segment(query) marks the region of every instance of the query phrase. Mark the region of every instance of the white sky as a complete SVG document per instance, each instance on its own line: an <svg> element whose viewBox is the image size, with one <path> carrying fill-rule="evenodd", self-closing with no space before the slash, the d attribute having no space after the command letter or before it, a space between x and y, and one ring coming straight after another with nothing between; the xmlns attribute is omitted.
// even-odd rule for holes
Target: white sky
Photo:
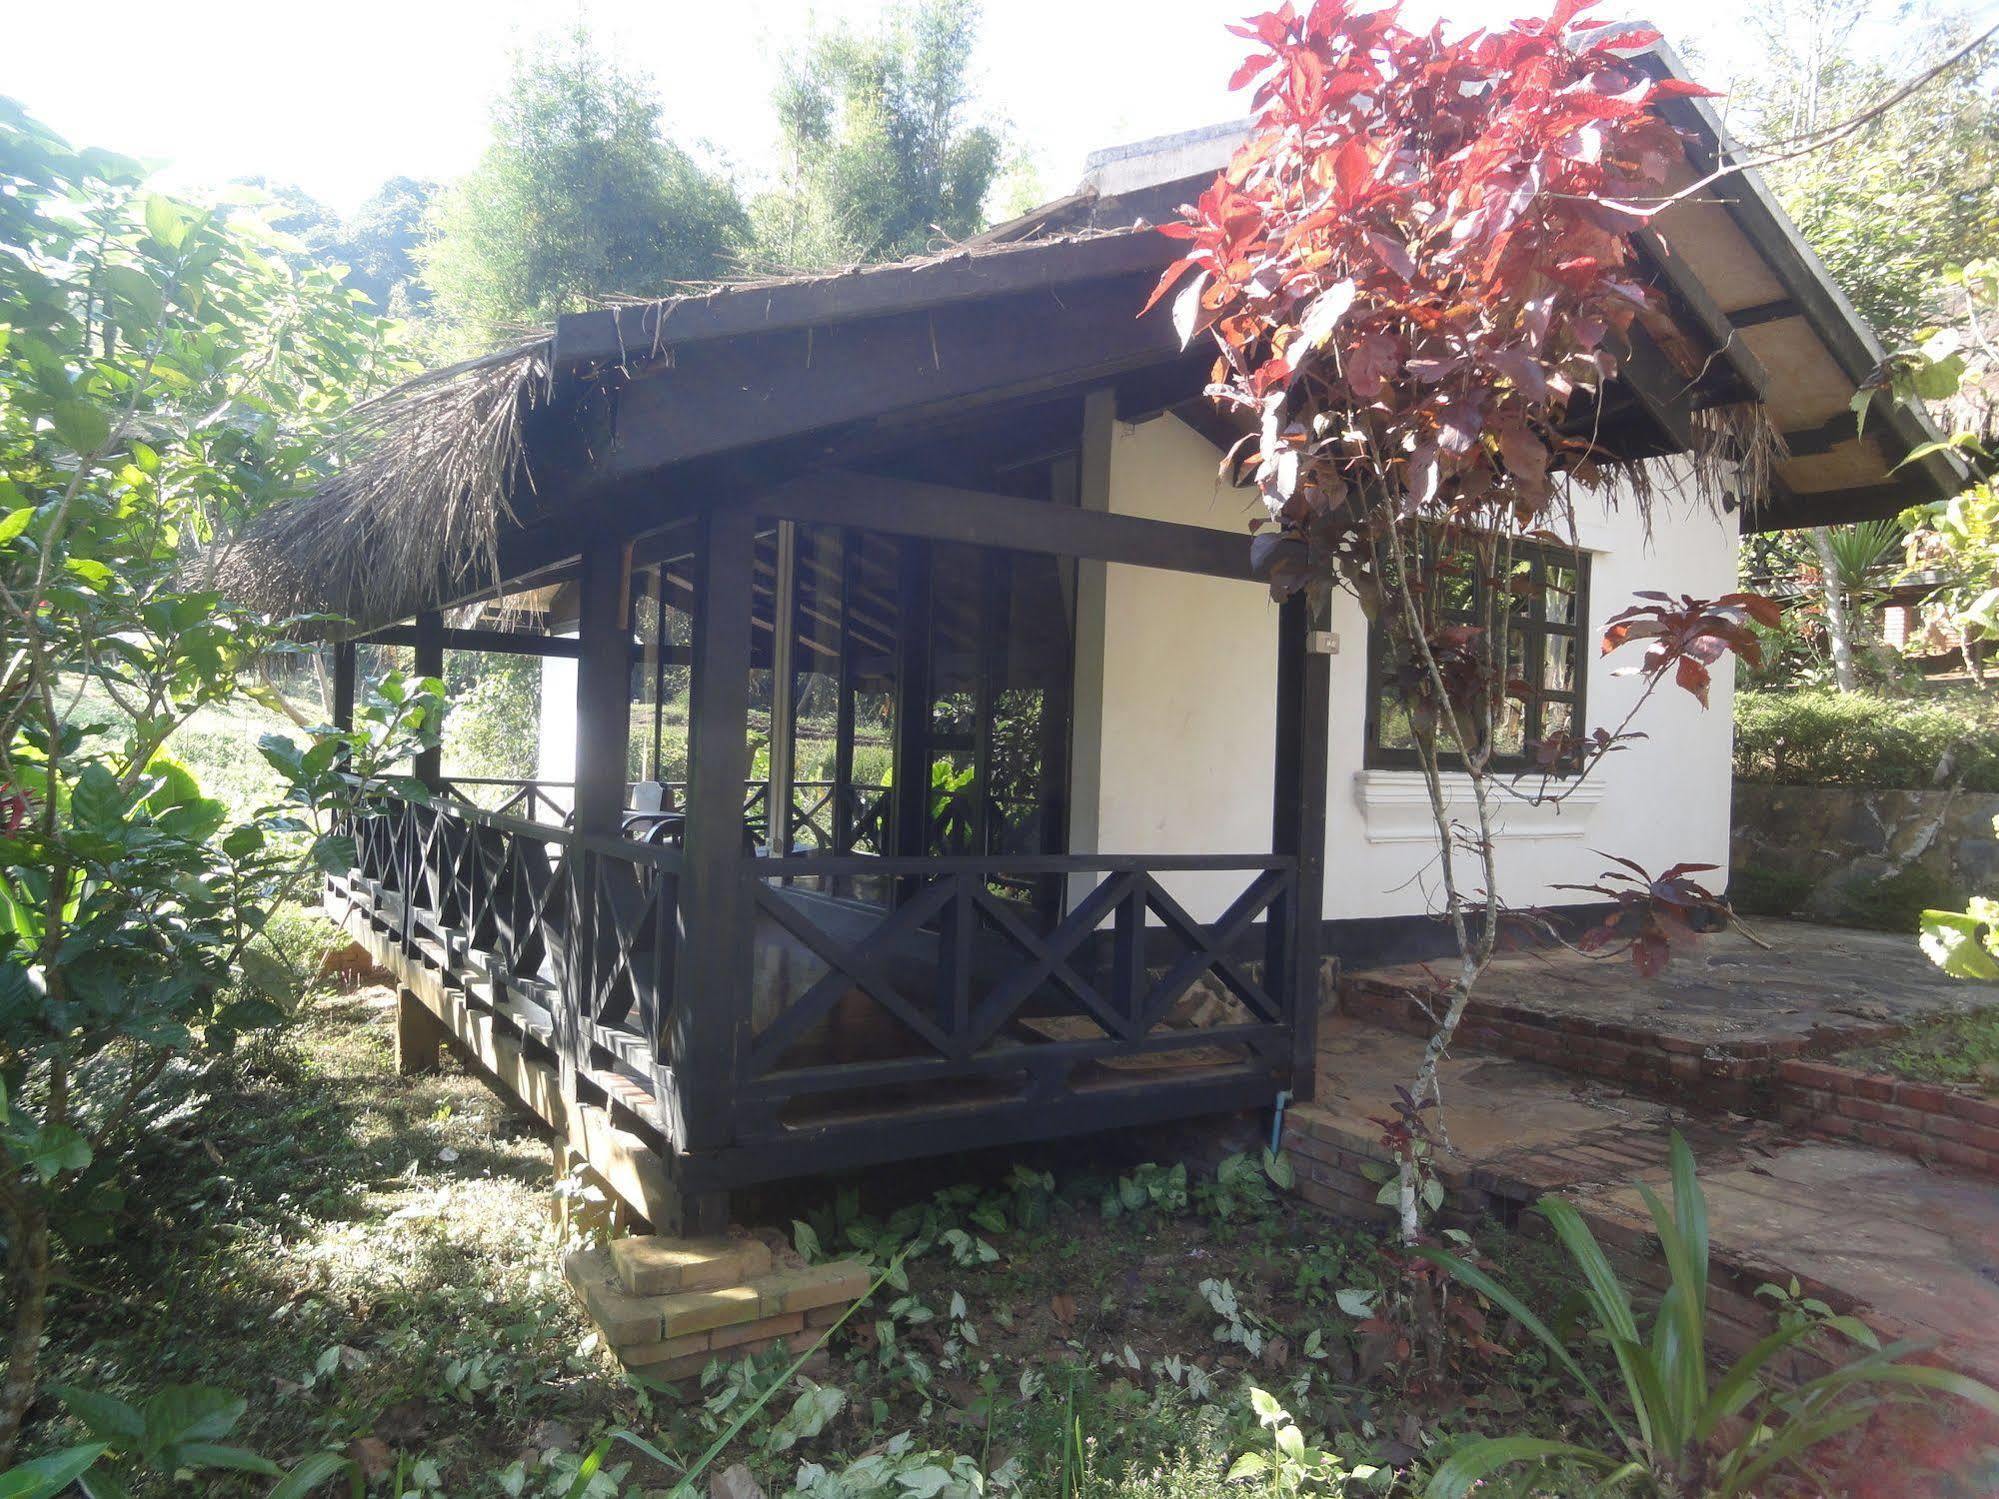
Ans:
<svg viewBox="0 0 1999 1499"><path fill-rule="evenodd" d="M818 21L870 21L884 0L418 0L181 0L0 0L0 90L75 143L102 146L163 164L162 182L185 189L258 174L297 185L346 214L393 174L449 179L467 170L486 142L488 101L506 79L510 50L539 32L587 17L601 43L642 64L658 81L675 138L708 141L743 174L766 170L774 147L768 98L776 56ZM1224 84L1247 48L1223 25L1276 0L987 0L982 44L975 65L981 110L1004 121L1033 158L1050 197L1073 186L1087 150L1230 118L1243 111ZM1665 29L1676 43L1701 36L1708 73L1724 76L1738 61L1719 27L1741 9L1718 0L1606 0L1601 15L1672 12ZM1474 23L1544 9L1533 0L1412 0L1408 13Z"/></svg>

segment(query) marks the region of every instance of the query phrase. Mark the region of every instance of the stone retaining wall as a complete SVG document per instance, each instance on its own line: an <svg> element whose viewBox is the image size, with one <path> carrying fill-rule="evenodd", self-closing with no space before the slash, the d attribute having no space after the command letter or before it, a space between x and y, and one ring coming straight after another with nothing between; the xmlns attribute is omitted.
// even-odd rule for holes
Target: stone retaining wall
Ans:
<svg viewBox="0 0 1999 1499"><path fill-rule="evenodd" d="M1912 930L1914 912L1925 906L1960 906L1968 895L1999 888L1999 840L1992 821L1999 812L1999 794L1924 790L1887 790L1842 786L1784 786L1738 781L1734 784L1731 852L1732 892L1742 910Z"/></svg>
<svg viewBox="0 0 1999 1499"><path fill-rule="evenodd" d="M1999 1103L1931 1084L1868 1073L1823 1062L1792 1060L1780 1065L1776 1087L1776 1114L1779 1122L1828 1138L1854 1141L1999 1178Z"/></svg>

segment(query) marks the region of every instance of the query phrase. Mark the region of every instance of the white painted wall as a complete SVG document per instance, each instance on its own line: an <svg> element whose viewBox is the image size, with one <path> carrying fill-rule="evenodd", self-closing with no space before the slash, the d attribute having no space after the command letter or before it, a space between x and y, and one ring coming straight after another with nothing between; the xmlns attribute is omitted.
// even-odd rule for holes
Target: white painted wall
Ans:
<svg viewBox="0 0 1999 1499"><path fill-rule="evenodd" d="M1269 850L1277 608L1257 586L1115 565L1108 568L1097 851L1251 853ZM1729 833L1732 662L1718 665L1708 710L1670 684L1656 692L1633 727L1649 736L1602 761L1585 790L1559 808L1508 810L1498 848L1502 896L1515 906L1589 900L1554 885L1594 882L1609 864L1595 850L1612 851L1656 871L1679 860L1717 864L1711 888L1725 883ZM1340 593L1332 610L1341 649L1332 662L1326 912L1331 919L1412 915L1436 909L1436 851L1416 773L1363 771L1367 624L1355 601ZM1732 522L1677 492L1669 466L1659 473L1650 538L1634 504L1596 505L1578 520L1580 541L1592 554L1587 645L1640 588L1711 598L1735 586L1736 532ZM1219 484L1216 448L1175 418L1114 429L1110 490L1112 511L1241 531L1254 511L1254 496ZM1612 675L1642 654L1635 646L1589 662L1587 727L1616 726L1641 689L1637 678ZM1243 882L1236 876L1184 876L1168 884L1202 919L1212 919Z"/></svg>
<svg viewBox="0 0 1999 1499"><path fill-rule="evenodd" d="M539 716L539 738L536 776L544 781L573 782L575 776L577 721L577 662L572 658L545 656L541 658L541 702L544 708ZM565 809L572 805L573 794L567 787L555 787L546 794ZM561 633L574 639L574 630Z"/></svg>

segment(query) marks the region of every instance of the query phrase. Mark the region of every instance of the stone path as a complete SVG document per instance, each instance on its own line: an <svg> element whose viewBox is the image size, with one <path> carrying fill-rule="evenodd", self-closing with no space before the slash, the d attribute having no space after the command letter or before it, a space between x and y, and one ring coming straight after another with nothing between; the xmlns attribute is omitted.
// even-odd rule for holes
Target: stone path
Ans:
<svg viewBox="0 0 1999 1499"><path fill-rule="evenodd" d="M1795 1138L1774 1123L1731 1114L1696 1114L1533 1062L1463 1050L1446 1061L1441 1074L1451 1149L1441 1161L1453 1213L1517 1219L1523 1207L1554 1191L1570 1196L1629 1264L1652 1253L1648 1217L1631 1182L1665 1186L1668 1140L1677 1127L1694 1149L1708 1203L1717 1286L1718 1339L1744 1344L1763 1332L1768 1304L1755 1300L1756 1285L1795 1277L1841 1310L1856 1310L1885 1335L1932 1342L1943 1361L1999 1383L1999 1184L1880 1150ZM1389 1115L1393 1086L1413 1078L1422 1045L1414 1036L1330 1016L1322 1025L1318 1099L1287 1112L1287 1140L1299 1163L1302 1195L1336 1212L1380 1217L1366 1165L1385 1160L1377 1117Z"/></svg>
<svg viewBox="0 0 1999 1499"><path fill-rule="evenodd" d="M1745 1055L1794 1055L1836 1035L1847 1045L1864 1039L1871 1026L1898 1026L1991 1003L1991 990L1946 977L1903 935L1758 919L1749 925L1764 947L1733 931L1706 937L1679 954L1665 972L1652 980L1637 980L1628 959L1593 959L1562 949L1509 952L1496 958L1479 984L1477 1004L1497 1012L1515 1006L1545 1020L1624 1028L1644 1037L1679 1039L1700 1048L1733 1048ZM1427 987L1430 977L1422 964L1368 971L1356 981L1376 991Z"/></svg>

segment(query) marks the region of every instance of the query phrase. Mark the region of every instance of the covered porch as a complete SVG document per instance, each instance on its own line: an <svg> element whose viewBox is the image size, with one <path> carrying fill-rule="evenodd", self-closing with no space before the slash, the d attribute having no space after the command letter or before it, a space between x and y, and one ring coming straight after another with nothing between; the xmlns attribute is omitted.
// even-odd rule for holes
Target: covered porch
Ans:
<svg viewBox="0 0 1999 1499"><path fill-rule="evenodd" d="M1110 427L1135 396L1104 384L959 427L941 464L930 444L875 461L631 509L632 535L600 530L575 557L518 572L499 592L539 608L422 613L339 646L336 697L351 719L358 643L407 645L421 674L441 674L447 650L529 654L543 659L543 727L573 716L573 772L516 781L447 777L436 753L414 767L430 798L399 801L355 828L357 867L328 888L329 905L391 965L414 1003L533 1107L535 1093L654 1160L634 1165L648 1215L662 1231L704 1232L725 1222L730 1188L793 1175L1273 1104L1282 1091L1308 1096L1321 979L1328 660L1304 598L1273 605L1263 661L1278 688L1267 840L1237 852L1100 849L1093 822L1106 568L1210 578L1260 593L1243 533L1115 514L1105 505Z"/></svg>

